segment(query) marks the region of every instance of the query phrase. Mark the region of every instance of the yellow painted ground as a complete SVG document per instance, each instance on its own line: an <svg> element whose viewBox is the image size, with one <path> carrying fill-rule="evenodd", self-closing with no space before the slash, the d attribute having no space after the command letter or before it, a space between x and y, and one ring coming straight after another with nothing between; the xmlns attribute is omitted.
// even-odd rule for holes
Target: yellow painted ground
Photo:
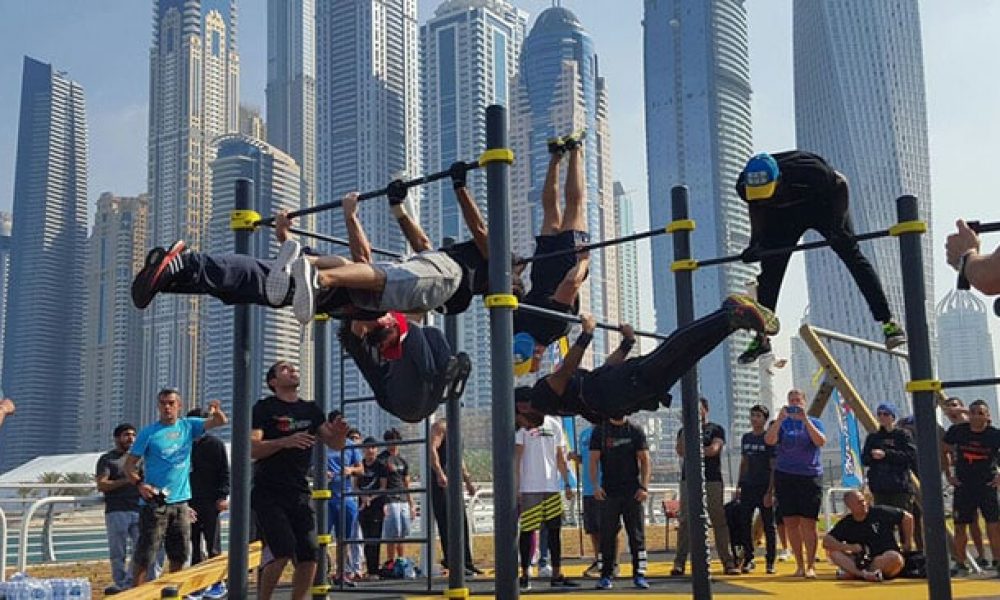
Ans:
<svg viewBox="0 0 1000 600"><path fill-rule="evenodd" d="M926 580L895 580L878 584L854 581L837 581L834 576L835 569L827 562L817 564L818 579L812 581L790 577L794 569L793 563L779 563L777 575L766 575L761 571L748 575L727 577L719 575L713 576L713 598L721 600L760 600L764 597L793 598L800 600L918 600L928 597ZM953 598L964 600L1000 600L1000 580L994 576L988 579L952 579ZM690 598L690 588L673 579L669 585L673 590L656 590L665 584L653 579L651 591L633 590L630 579L624 577L616 580L614 589L619 597L626 597L622 592L628 592L627 597L653 600L663 598ZM533 583L541 598L608 598L609 593L592 589L596 580L580 578L585 565L565 565L564 572L583 585L580 589L571 593L553 594L544 579ZM669 573L670 563L650 563L650 577L664 577ZM746 589L746 593L724 593L721 589L723 582ZM432 596L409 596L411 600L441 599L442 595ZM629 565L622 564L623 576L629 572ZM488 598L493 596L473 595L472 598ZM713 571L719 564L713 562Z"/></svg>

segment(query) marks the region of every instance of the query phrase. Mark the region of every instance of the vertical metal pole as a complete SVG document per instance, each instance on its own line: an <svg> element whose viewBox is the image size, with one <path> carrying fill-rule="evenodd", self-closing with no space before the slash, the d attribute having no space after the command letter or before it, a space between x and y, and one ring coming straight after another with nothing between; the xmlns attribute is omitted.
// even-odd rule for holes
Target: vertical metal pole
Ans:
<svg viewBox="0 0 1000 600"><path fill-rule="evenodd" d="M464 554L465 544L470 542L465 540L466 531L462 471L461 403L459 398L449 398L446 405L447 441L447 477L446 518L448 523L447 540L440 540L450 551L448 566L449 571L448 590L465 590L465 575ZM458 320L456 315L449 314L444 317L444 328L447 341L453 353L457 353L459 349ZM455 240L449 237L444 240L443 246L447 248L454 244ZM464 597L469 597L466 589ZM434 482L428 482L429 487Z"/></svg>
<svg viewBox="0 0 1000 600"><path fill-rule="evenodd" d="M492 413L495 551L496 559L496 596L502 600L515 600L519 597L517 547L518 526L513 471L510 458L514 456L514 434L515 430L513 388L513 326L512 309L508 307L495 307L490 310L490 321L492 368ZM493 160L486 165L489 235L489 294L510 294L512 286L512 266L508 258L511 254L509 199L509 163ZM505 149L508 143L507 112L504 106L492 105L487 108L487 149Z"/></svg>
<svg viewBox="0 0 1000 600"><path fill-rule="evenodd" d="M691 368L681 379L683 441L684 451L683 472L685 480L684 493L686 504L685 524L687 528L689 553L692 569L692 592L695 600L709 600L712 596L708 562L707 529L704 506L703 454L699 413L699 396L696 366ZM680 328L694 321L693 274L691 270L676 270L675 275L675 285L677 308L677 327ZM671 190L672 214L674 221L688 219L688 187L675 185ZM691 258L690 232L686 230L673 232L674 260L678 261Z"/></svg>
<svg viewBox="0 0 1000 600"><path fill-rule="evenodd" d="M424 418L424 456L422 474L424 484L422 520L422 525L426 542L424 554L426 569L426 588L429 593L433 586L433 569L435 562L433 523L434 525L431 491L433 472L431 465L431 454L433 450L430 441L430 434L431 418Z"/></svg>
<svg viewBox="0 0 1000 600"><path fill-rule="evenodd" d="M934 391L913 392L913 410L915 418L917 441L918 475L922 487L923 511L924 550L926 555L929 596L930 600L950 600L952 596L950 582L948 545L947 541L940 464ZM912 381L933 380L933 374L925 303L926 299L922 247L922 235L919 231L899 235L904 301L908 342L908 361ZM917 197L907 195L897 198L897 215L900 223L919 220Z"/></svg>
<svg viewBox="0 0 1000 600"><path fill-rule="evenodd" d="M328 377L328 343L329 325L325 319L316 319L313 326L314 364L313 385L314 401L323 414L327 415L330 407ZM318 537L318 544L316 560L317 566L311 598L327 598L327 575L329 568L328 548L330 523L328 517L327 501L318 497L314 502L315 518ZM314 490L324 490L328 489L327 467L327 449L324 443L318 440L314 447ZM341 452L341 464L343 465L343 452ZM347 501L342 494L341 501Z"/></svg>
<svg viewBox="0 0 1000 600"><path fill-rule="evenodd" d="M248 555L250 512L250 477L251 473L250 452L251 402L250 393L253 375L250 371L250 305L237 305L235 309L234 328L231 460L231 491L228 573L228 585L233 598L245 598L249 596L248 583ZM236 179L234 204L235 210L250 210L254 204L252 179ZM249 254L251 230L236 230L234 251L239 254Z"/></svg>

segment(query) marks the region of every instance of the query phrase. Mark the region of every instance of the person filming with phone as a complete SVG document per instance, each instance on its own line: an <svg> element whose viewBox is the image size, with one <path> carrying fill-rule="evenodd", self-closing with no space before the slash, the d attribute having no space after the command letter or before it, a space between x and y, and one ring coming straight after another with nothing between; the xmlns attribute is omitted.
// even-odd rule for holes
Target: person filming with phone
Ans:
<svg viewBox="0 0 1000 600"><path fill-rule="evenodd" d="M815 579L816 575L814 565L818 540L816 525L822 499L822 469L819 450L827 443L821 420L806 414L804 393L796 388L788 392L788 405L782 408L776 420L772 422L765 435L765 444L776 447L774 485L778 503L781 507L788 536L791 543L797 567L794 576Z"/></svg>

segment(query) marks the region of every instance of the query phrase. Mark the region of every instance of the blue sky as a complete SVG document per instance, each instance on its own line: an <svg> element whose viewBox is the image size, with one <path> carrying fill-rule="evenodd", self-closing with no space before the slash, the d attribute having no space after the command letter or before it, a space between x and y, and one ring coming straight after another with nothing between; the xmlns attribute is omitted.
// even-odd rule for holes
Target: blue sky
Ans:
<svg viewBox="0 0 1000 600"><path fill-rule="evenodd" d="M148 92L148 52L151 35L152 2L145 0L0 0L0 167L0 210L11 210L22 56L27 54L53 65L84 85L90 133L90 195L93 200L104 190L128 196L145 190ZM995 24L1000 23L1000 2L989 0L923 0L921 4L930 137L937 296L941 296L953 285L954 275L943 262L942 242L958 216L988 220L997 219L991 178L998 170L994 143L1000 136L998 59L1000 46ZM593 0L565 0L562 4L576 13L593 38L610 91L614 173L640 204L640 229L645 227L646 189L642 79L642 1L612 2ZM791 44L791 0L748 0L753 88L754 146L762 151L794 147L794 115ZM263 108L266 71L265 0L242 0L239 15L239 50L241 57L241 102ZM778 311L793 331L806 304L803 262L794 259ZM548 0L518 0L514 3L534 16L552 3ZM420 22L430 17L439 2L420 1ZM778 342L779 353L786 343L784 335ZM988 239L985 246L992 248L997 242Z"/></svg>

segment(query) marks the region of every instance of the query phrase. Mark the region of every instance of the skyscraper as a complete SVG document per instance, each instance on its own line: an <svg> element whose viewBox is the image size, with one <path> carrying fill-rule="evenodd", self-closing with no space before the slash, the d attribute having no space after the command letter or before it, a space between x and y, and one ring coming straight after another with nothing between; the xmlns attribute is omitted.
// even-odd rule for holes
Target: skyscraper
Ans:
<svg viewBox="0 0 1000 600"><path fill-rule="evenodd" d="M796 126L797 146L821 154L849 180L851 215L857 233L884 229L897 221L895 199L906 193L918 197L920 218L930 225L931 215L927 122L918 0L886 2L801 0L793 5ZM855 336L882 341L882 332L845 267L832 251L806 252L811 324ZM831 342L830 349L860 392L872 404L880 401L909 402L903 388L908 376L904 362L889 356L856 351ZM895 317L904 321L902 280L898 245L887 239L864 244L862 250L878 272ZM934 329L932 233L923 235L923 254L927 312L933 345Z"/></svg>
<svg viewBox="0 0 1000 600"><path fill-rule="evenodd" d="M263 215L274 214L281 210L294 210L299 207L301 195L301 174L298 166L290 156L260 140L245 135L227 135L217 141L217 156L211 165L212 173L213 210L209 230L207 251L215 254L235 252L235 236L230 227L230 214L234 207L236 179L245 178L253 180L253 210ZM251 311L250 340L250 371L253 375L253 387L249 390L250 398L257 399L267 394L263 374L277 360L299 361L301 328L288 307L281 309L254 306ZM212 399L221 399L225 412L231 409L233 382L232 362L234 319L234 309L215 300L203 304L202 333L205 337L205 370L201 398L205 401ZM275 257L280 245L271 231L264 230L250 237L250 254L266 260ZM303 394L312 391L304 387Z"/></svg>
<svg viewBox="0 0 1000 600"><path fill-rule="evenodd" d="M416 0L329 0L318 5L316 13L317 125L317 202L330 201L350 191L382 188L393 178L401 174L418 175L421 168L421 116L418 36ZM384 198L364 203L358 212L373 246L394 252L404 252L408 248ZM317 219L320 231L347 238L341 210L322 212ZM346 396L362 396L371 393L350 360L343 388ZM332 362L331 390L340 390L339 347L334 340L330 354ZM376 422L358 424L364 430L382 431L390 419L380 412ZM422 189L414 188L409 196L413 216L418 219Z"/></svg>
<svg viewBox="0 0 1000 600"><path fill-rule="evenodd" d="M315 193L315 129L316 125L315 36L315 16L313 0L268 0L267 35L267 48L268 56L266 97L267 103L268 142L291 156L301 168L303 184L302 207L312 206Z"/></svg>
<svg viewBox="0 0 1000 600"><path fill-rule="evenodd" d="M990 378L995 376L995 368L992 337L989 330L987 305L972 291L952 290L937 304L936 313L940 334L938 360L940 380L960 380ZM985 400L990 406L991 414L1000 416L1000 407L997 402L996 386L980 386L976 387L956 389L948 393L962 397L967 403L979 399Z"/></svg>
<svg viewBox="0 0 1000 600"><path fill-rule="evenodd" d="M618 311L617 322L628 323L638 326L640 318L639 295L639 266L637 241L623 243L617 246L618 270L617 288L608 292L617 292ZM620 181L615 181L613 185L614 193L614 217L618 228L614 237L623 237L635 233L634 205L630 191L626 190Z"/></svg>
<svg viewBox="0 0 1000 600"><path fill-rule="evenodd" d="M8 298L10 274L12 215L6 212L0 212L0 395L3 394L2 368Z"/></svg>
<svg viewBox="0 0 1000 600"><path fill-rule="evenodd" d="M153 393L142 389L143 318L132 304L130 292L133 275L141 269L148 249L149 203L145 195L137 197L119 197L107 192L100 196L88 247L90 259L86 267L86 318L84 322L84 393L79 408L79 430L83 432L79 451L96 451L107 447L116 426L125 421L138 425L142 420L142 406L151 406Z"/></svg>
<svg viewBox="0 0 1000 600"><path fill-rule="evenodd" d="M267 142L267 132L265 120L260 113L259 109L255 107L240 105L239 110L239 120L238 133L263 141Z"/></svg>
<svg viewBox="0 0 1000 600"><path fill-rule="evenodd" d="M150 84L148 185L151 207L151 244L168 245L177 239L184 239L192 248L203 248L212 211L210 162L214 159L213 140L220 135L238 130L239 82L239 59L236 48L236 0L154 0L153 33L150 55ZM199 318L202 301L198 296L159 297L146 312L144 388L150 393L165 385L177 387L186 400L199 401L193 396L199 391L203 354Z"/></svg>
<svg viewBox="0 0 1000 600"><path fill-rule="evenodd" d="M735 181L751 149L750 90L746 7L742 0L709 0L701 3L678 0L646 0L644 13L645 101L650 223L661 224L671 222L671 188L676 185L688 185L690 218L698 225L691 235L692 257L703 258L739 253L748 245L750 229L747 209L734 190ZM698 369L700 390L712 403L713 419L738 431L749 429L748 408L758 401L759 373L757 365L740 365L735 361L750 339L745 333L737 333L700 362ZM693 272L696 317L717 307L727 294L745 291L756 270L752 266L736 263ZM654 299L658 331L669 332L676 328L676 295L670 265L674 258L670 236L658 236L651 239Z"/></svg>
<svg viewBox="0 0 1000 600"><path fill-rule="evenodd" d="M606 234L601 209L611 205L611 173L601 171L610 167L610 157L600 154L608 150L605 125L606 97L598 70L597 55L591 38L575 15L565 7L553 6L539 14L523 45L517 84L512 99L511 124L511 143L517 158L512 170L511 187L512 211L531 214L530 221L514 218L514 252L530 255L534 235L540 230L542 212L541 195L549 158L546 140L584 128L588 129L583 152L587 194L587 223L592 239L597 240ZM582 309L603 317L606 310L605 287L612 287L616 273L605 271L605 253L598 251L591 254L589 279L580 292ZM599 361L607 351L606 335L597 335L585 361Z"/></svg>
<svg viewBox="0 0 1000 600"><path fill-rule="evenodd" d="M431 19L421 28L424 119L424 172L443 170L455 161L475 159L486 148L485 107L491 104L509 105L509 85L517 66L517 61L526 30L526 14L504 0L450 0L440 5ZM478 408L489 406L491 394L491 363L488 314L482 304L475 301L468 311L458 318L460 349L470 355L473 366L464 397L465 407ZM447 236L461 242L470 238L449 181L429 185L421 213L422 224L433 243L438 244ZM485 217L486 211L485 171L469 172L468 186Z"/></svg>
<svg viewBox="0 0 1000 600"><path fill-rule="evenodd" d="M76 409L83 396L82 357L87 227L87 133L83 87L49 65L25 56L23 70L14 190L10 280L6 323L3 372L4 392L18 403L18 413L0 429L0 472L40 455L76 451L80 439Z"/></svg>

